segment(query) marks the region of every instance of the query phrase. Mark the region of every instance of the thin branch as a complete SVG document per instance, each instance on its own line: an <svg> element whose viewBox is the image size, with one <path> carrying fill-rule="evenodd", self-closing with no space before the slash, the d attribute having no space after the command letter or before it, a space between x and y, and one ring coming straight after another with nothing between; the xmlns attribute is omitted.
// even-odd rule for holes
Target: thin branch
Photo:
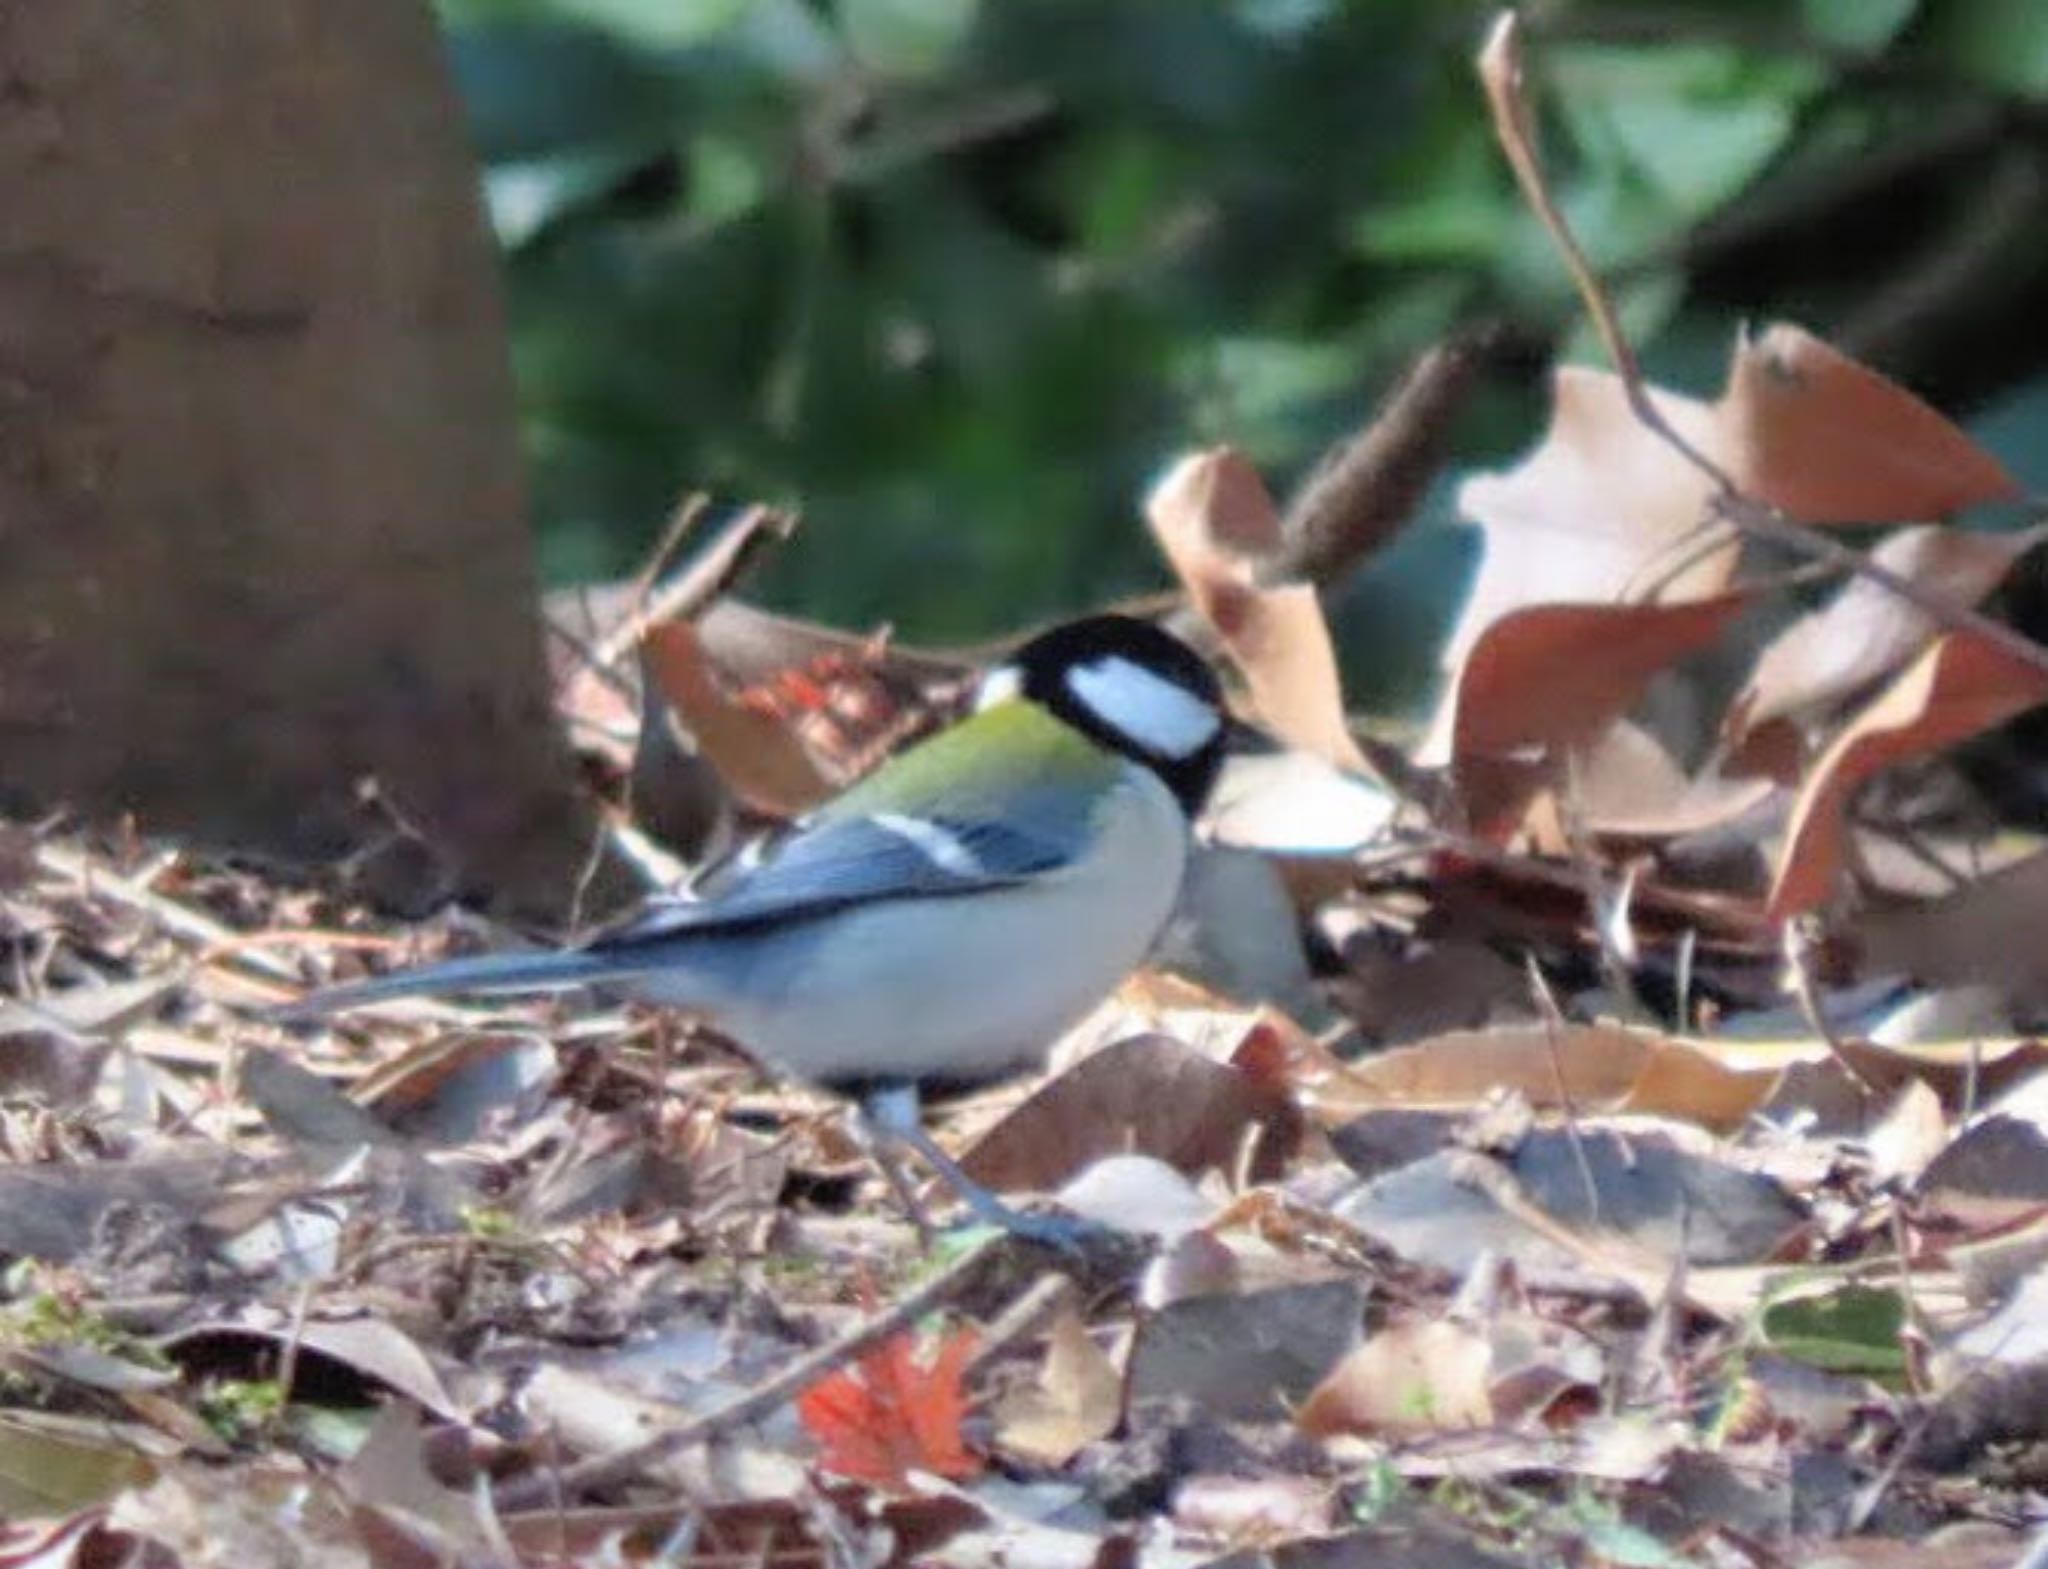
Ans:
<svg viewBox="0 0 2048 1569"><path fill-rule="evenodd" d="M614 664L637 645L650 626L696 615L735 584L769 546L787 539L798 525L795 514L761 506L750 506L689 566L596 641L592 652L601 663Z"/></svg>
<svg viewBox="0 0 2048 1569"><path fill-rule="evenodd" d="M1788 983L1812 1033L1820 1039L1838 1066L1842 1068L1867 1103L1883 1095L1882 1088L1851 1058L1838 1033L1826 1017L1814 970L1819 948L1819 934L1808 918L1794 918L1784 926L1783 953Z"/></svg>
<svg viewBox="0 0 2048 1569"><path fill-rule="evenodd" d="M1391 540L1408 523L1428 486L1443 465L1452 425L1470 398L1481 371L1500 352L1505 335L1500 328L1480 328L1429 348L1406 369L1382 400L1368 424L1329 451L1290 498L1284 514L1282 547L1258 566L1257 578L1262 587L1304 580L1325 591L1340 583L1358 563Z"/></svg>
<svg viewBox="0 0 2048 1569"><path fill-rule="evenodd" d="M762 1418L789 1401L815 1381L915 1323L955 1295L1009 1239L999 1235L983 1241L907 1295L785 1367L781 1372L698 1418L635 1445L562 1468L522 1477L496 1490L495 1499L499 1513L550 1507L559 1499L632 1480L649 1467L700 1444L708 1443Z"/></svg>

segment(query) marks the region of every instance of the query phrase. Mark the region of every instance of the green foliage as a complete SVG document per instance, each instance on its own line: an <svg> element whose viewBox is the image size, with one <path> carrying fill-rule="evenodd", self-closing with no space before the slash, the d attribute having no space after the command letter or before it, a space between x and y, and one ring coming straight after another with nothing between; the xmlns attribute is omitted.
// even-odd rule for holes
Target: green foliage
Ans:
<svg viewBox="0 0 2048 1569"><path fill-rule="evenodd" d="M1824 1295L1800 1297L1771 1304L1763 1310L1759 1326L1765 1343L1788 1358L1830 1371L1887 1379L1901 1378L1907 1368L1903 1337L1906 1326L1906 1306L1896 1291L1851 1284Z"/></svg>
<svg viewBox="0 0 2048 1569"><path fill-rule="evenodd" d="M808 523L764 585L781 604L844 621L890 621L926 635L967 635L1161 581L1135 512L1147 480L1180 448L1221 439L1243 444L1284 486L1333 436L1357 423L1402 361L1459 322L1490 314L1562 338L1578 314L1552 251L1517 198L1492 142L1468 61L1489 6L1387 0L441 0L509 273L516 356L547 571L557 579L618 572L634 562L684 491L799 504ZM1653 354L1723 350L1741 312L1782 304L1825 332L1835 303L1870 280L1804 279L1780 298L1742 283L1739 303L1702 293L1690 239L1784 175L1829 175L1917 133L1931 105L1967 91L2037 92L2048 79L2043 7L2022 0L1810 0L1545 7L1535 55L1562 200ZM1534 395L1486 402L1463 434L1469 453L1490 456L1523 438L1537 409ZM1402 570L1454 586L1462 552L1423 545ZM1406 601L1366 585L1367 604Z"/></svg>
<svg viewBox="0 0 2048 1569"><path fill-rule="evenodd" d="M274 1380L241 1380L225 1379L211 1384L201 1394L198 1402L200 1415L217 1436L231 1444L251 1443L259 1440L276 1422L287 1406L284 1387Z"/></svg>

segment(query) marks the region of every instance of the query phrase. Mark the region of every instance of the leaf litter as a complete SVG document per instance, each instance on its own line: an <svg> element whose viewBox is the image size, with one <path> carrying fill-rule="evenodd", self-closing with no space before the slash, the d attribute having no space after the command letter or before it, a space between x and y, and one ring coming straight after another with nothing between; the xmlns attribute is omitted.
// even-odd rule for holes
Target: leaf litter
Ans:
<svg viewBox="0 0 2048 1569"><path fill-rule="evenodd" d="M984 1181L1069 1202L1103 1237L1068 1255L989 1238L922 1240L822 1098L761 1079L732 1045L675 1019L595 1002L410 1003L290 1034L263 1013L305 987L501 940L472 916L394 923L363 906L342 876L302 883L126 838L10 823L0 844L0 936L10 955L0 1068L0 1564L1184 1564L1271 1561L1754 1565L1885 1562L1931 1531L1958 1533L1944 1562L2014 1562L2041 1516L2048 1223L2047 1009L2048 850L2034 824L1991 821L1956 745L2048 699L2037 655L1985 634L1975 607L2041 535L1965 530L1954 514L2012 496L2012 480L1939 413L1794 325L1739 338L1718 401L1647 387L1632 364L1559 372L1549 433L1522 464L1461 488L1488 545L1429 735L1391 768L1355 725L1316 590L1274 568L1300 555L1257 472L1227 448L1191 454L1145 504L1165 560L1277 749L1238 775L1211 827L1242 861L1183 912L1189 932L1060 1045L1046 1074L942 1111L938 1133ZM551 606L562 716L621 839L651 871L696 868L955 715L992 649L933 651L759 612L732 593L763 533L754 513L678 575ZM1813 526L1890 528L1868 548L1812 545Z"/></svg>

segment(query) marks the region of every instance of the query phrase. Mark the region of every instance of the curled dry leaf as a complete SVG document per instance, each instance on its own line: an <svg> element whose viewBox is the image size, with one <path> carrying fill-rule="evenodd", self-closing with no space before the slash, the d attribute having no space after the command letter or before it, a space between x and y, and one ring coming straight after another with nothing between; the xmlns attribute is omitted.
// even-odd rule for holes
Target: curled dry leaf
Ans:
<svg viewBox="0 0 2048 1569"><path fill-rule="evenodd" d="M1147 1154L1191 1176L1212 1168L1234 1172L1242 1161L1253 1181L1276 1179L1299 1147L1304 1125L1286 1087L1245 1068L1215 1061L1169 1036L1151 1035L1124 1040L1093 1055L1041 1086L961 1157L962 1166L974 1180L997 1190L1050 1190L1098 1160L1120 1154Z"/></svg>
<svg viewBox="0 0 2048 1569"><path fill-rule="evenodd" d="M1889 674L1921 650L1937 631L1925 615L1886 587L1859 576L1845 585L1826 606L1788 625L1760 654L1747 683L1732 705L1724 729L1725 746L1739 759L1750 736L1772 721L1803 716L1848 697ZM2021 555L2048 536L2048 526L1998 535L1927 525L1899 530L1874 548L1871 559L1899 576L1960 605L1976 605L1994 589Z"/></svg>
<svg viewBox="0 0 2048 1569"><path fill-rule="evenodd" d="M1214 627L1244 675L1261 718L1278 736L1343 768L1371 772L1347 727L1336 659L1315 589L1303 584L1261 588L1256 582L1258 566L1282 544L1281 521L1270 495L1251 464L1231 449L1218 448L1190 455L1172 468L1146 501L1146 516L1157 540L1200 614Z"/></svg>
<svg viewBox="0 0 2048 1569"><path fill-rule="evenodd" d="M1767 915L1778 921L1817 908L1830 894L1842 859L1846 809L1857 788L1887 766L1941 749L2007 720L2048 699L2048 676L1968 633L1941 638L1847 726L1818 761L1798 794L1767 904Z"/></svg>
<svg viewBox="0 0 2048 1569"><path fill-rule="evenodd" d="M1398 1325L1377 1334L1346 1356L1316 1388L1301 1407L1296 1422L1309 1436L1409 1434L1488 1426L1495 1416L1490 1395L1492 1348L1487 1336L1477 1330L1451 1320L1427 1320Z"/></svg>
<svg viewBox="0 0 2048 1569"><path fill-rule="evenodd" d="M1979 985L1991 988L2012 1007L2037 1009L2048 1002L2048 970L2034 945L2012 942L2012 933L2048 929L2048 851L1987 875L1947 898L1869 912L1858 925L1864 961L1871 973L1910 973L1930 985Z"/></svg>
<svg viewBox="0 0 2048 1569"><path fill-rule="evenodd" d="M1696 533L1713 493L1711 482L1635 418L1618 377L1587 367L1563 366L1555 373L1551 424L1534 452L1507 473L1475 475L1459 489L1458 510L1486 532L1486 553L1460 623L1446 647L1446 664L1455 670L1485 629L1509 611L1540 604L1617 602L1655 586L1647 572L1666 555L1673 574L1658 597L1674 601L1708 597L1725 589L1735 566L1736 548L1732 540L1688 557L1671 548ZM1719 428L1711 405L1652 388L1654 405L1687 440L1716 456L1721 452Z"/></svg>
<svg viewBox="0 0 2048 1569"><path fill-rule="evenodd" d="M1472 645L1450 692L1450 758L1503 757L1530 749L1589 744L1634 702L1657 672L1716 641L1745 603L1745 595L1726 594L1685 603L1632 605L1586 604L1537 605L1507 613L1487 627Z"/></svg>
<svg viewBox="0 0 2048 1569"><path fill-rule="evenodd" d="M1776 1096L1789 1075L1844 1071L1827 1043L1808 1037L1783 1041L1683 1038L1607 1025L1561 1025L1453 1032L1379 1054L1315 1085L1309 1106L1348 1158L1353 1141L1341 1125L1385 1108L1466 1110L1503 1091L1514 1091L1540 1110L1638 1113L1679 1120L1719 1133L1733 1132ZM2043 1065L2043 1047L2016 1040L1877 1048L1858 1041L1840 1043L1866 1084L1894 1091L1913 1081L1925 1082L1953 1110L1971 1098L1994 1094Z"/></svg>
<svg viewBox="0 0 2048 1569"><path fill-rule="evenodd" d="M1487 633L1509 615L1532 608L1685 602L1712 598L1726 589L1736 563L1739 540L1732 528L1711 532L1715 483L1635 417L1618 376L1582 367L1562 367L1555 378L1551 425L1531 455L1505 473L1474 476L1459 491L1459 510L1486 532L1485 555L1463 614L1444 651L1445 668L1460 677ZM1917 399L1796 327L1781 324L1737 345L1723 396L1711 405L1651 387L1647 394L1671 428L1748 492L1807 523L1916 522L2018 494L2011 476L1958 429ZM1419 760L1438 766L1451 760L1453 692L1445 698ZM1525 675L1514 688L1522 703L1541 708L1549 696L1543 680Z"/></svg>
<svg viewBox="0 0 2048 1569"><path fill-rule="evenodd" d="M1611 838L1662 841L1704 832L1729 824L1765 803L1776 788L1769 779L1731 779L1714 772L1689 778L1656 738L1639 726L1622 719L1611 726L1580 756L1570 782L1575 794L1571 808L1590 833Z"/></svg>
<svg viewBox="0 0 2048 1569"><path fill-rule="evenodd" d="M1778 323L1756 337L1739 340L1718 414L1733 456L1731 472L1743 489L1809 525L1907 522L1949 516L1969 506L2018 498L2021 488L1997 460L1922 400L1793 324Z"/></svg>
<svg viewBox="0 0 2048 1569"><path fill-rule="evenodd" d="M694 627L687 622L672 621L648 628L641 647L645 676L654 681L687 730L737 796L753 809L780 816L798 816L833 793L837 784L820 766L781 717L745 704L726 691Z"/></svg>

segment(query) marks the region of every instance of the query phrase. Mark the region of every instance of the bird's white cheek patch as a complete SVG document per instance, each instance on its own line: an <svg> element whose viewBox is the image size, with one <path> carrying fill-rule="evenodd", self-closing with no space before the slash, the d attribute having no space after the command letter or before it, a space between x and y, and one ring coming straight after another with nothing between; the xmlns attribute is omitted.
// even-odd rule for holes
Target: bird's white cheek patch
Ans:
<svg viewBox="0 0 2048 1569"><path fill-rule="evenodd" d="M1191 755L1214 739L1222 718L1210 704L1180 685L1128 659L1113 655L1072 668L1066 676L1071 693L1105 723L1153 754L1177 759Z"/></svg>

